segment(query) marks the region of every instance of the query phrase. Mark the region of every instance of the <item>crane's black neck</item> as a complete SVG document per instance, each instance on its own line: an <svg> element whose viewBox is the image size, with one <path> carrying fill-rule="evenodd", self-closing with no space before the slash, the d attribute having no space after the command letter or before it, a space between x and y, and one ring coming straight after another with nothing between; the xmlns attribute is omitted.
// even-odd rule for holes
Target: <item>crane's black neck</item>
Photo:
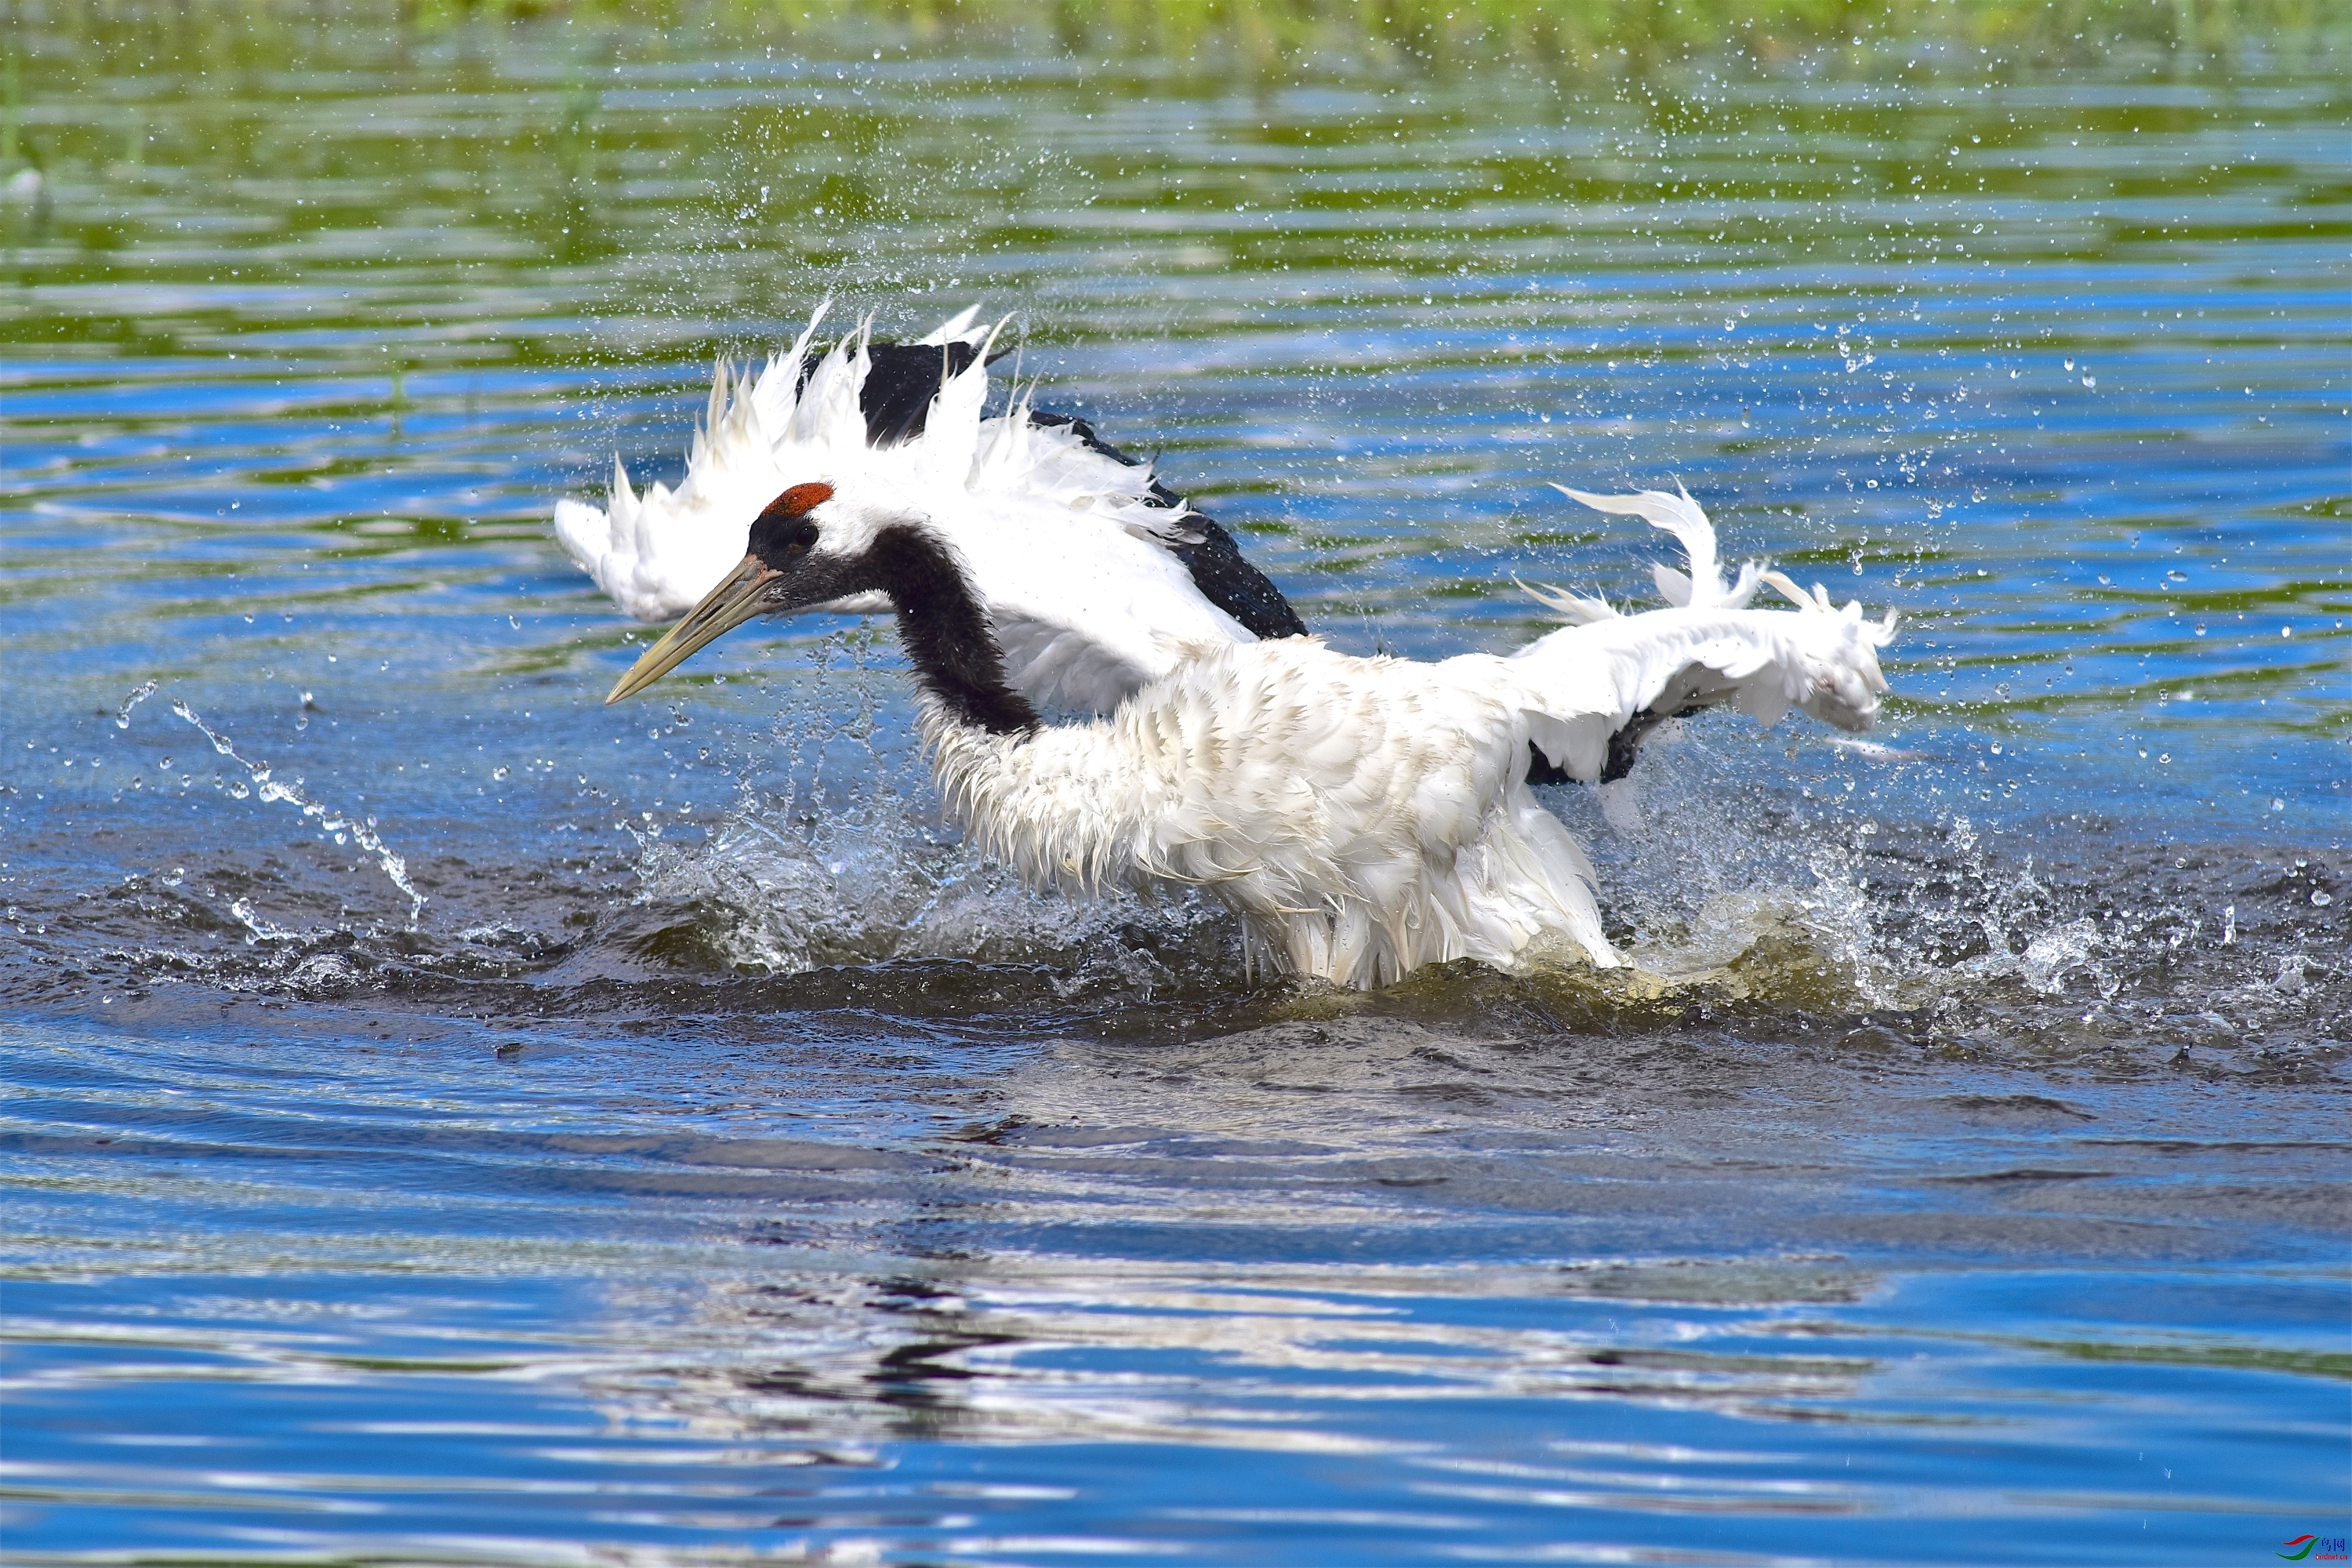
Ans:
<svg viewBox="0 0 2352 1568"><path fill-rule="evenodd" d="M885 527L877 535L867 557L873 584L889 596L896 611L901 640L924 688L961 721L996 734L1025 733L1039 727L1039 717L1027 700L1006 683L1003 657L984 608L959 563L943 542L919 526L901 523Z"/></svg>

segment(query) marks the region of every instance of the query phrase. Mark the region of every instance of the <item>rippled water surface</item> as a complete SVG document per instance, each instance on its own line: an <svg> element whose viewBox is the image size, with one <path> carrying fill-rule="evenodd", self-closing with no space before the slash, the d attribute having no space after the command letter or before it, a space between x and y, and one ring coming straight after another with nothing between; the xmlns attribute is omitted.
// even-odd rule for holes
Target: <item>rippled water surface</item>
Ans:
<svg viewBox="0 0 2352 1568"><path fill-rule="evenodd" d="M2346 1167L2352 306L2352 93L2325 55L2042 67L1948 48L1613 78L1593 63L1274 80L1011 52L535 23L421 34L356 22L29 13L16 37L0 305L0 617L6 1370L0 1531L10 1561L651 1562L754 1555L899 1563L1607 1561L2249 1562L2350 1524ZM1654 742L1625 784L1549 796L1592 844L1634 978L1441 968L1371 997L1250 981L1213 910L1034 899L959 845L908 747L907 683L886 628L810 623L742 632L646 703L599 706L641 642L550 542L553 500L601 492L617 451L640 478L676 478L713 356L772 347L823 297L916 332L972 300L1011 313L1042 404L1085 412L1223 519L1331 641L1419 655L1511 647L1544 624L1512 574L1645 602L1657 543L1545 488L1685 482L1747 555L1906 617L1887 666L1900 697L1871 747L1715 715Z"/></svg>

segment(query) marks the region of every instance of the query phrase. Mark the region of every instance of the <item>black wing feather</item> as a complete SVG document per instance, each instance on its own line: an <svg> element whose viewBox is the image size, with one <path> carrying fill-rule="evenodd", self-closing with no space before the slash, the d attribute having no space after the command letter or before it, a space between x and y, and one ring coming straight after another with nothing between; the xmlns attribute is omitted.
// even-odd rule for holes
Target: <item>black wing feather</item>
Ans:
<svg viewBox="0 0 2352 1568"><path fill-rule="evenodd" d="M974 345L961 342L934 345L868 342L869 370L859 397L870 447L894 446L919 436L925 429L930 407L944 382L968 369L979 354ZM1261 639L1307 635L1307 627L1277 588L1243 556L1233 535L1213 519L1196 512L1187 521L1202 540L1171 547L1205 596ZM1139 467L1139 460L1103 441L1087 422L1075 416L1033 410L1029 417L1034 426L1070 428L1088 448L1125 465ZM1148 504L1172 509L1184 505L1183 499L1155 479ZM814 350L803 362L801 375L803 385L819 357Z"/></svg>
<svg viewBox="0 0 2352 1568"><path fill-rule="evenodd" d="M930 407L944 383L969 368L979 353L972 344L957 341L944 345L872 342L867 344L869 371L860 393L860 408L866 421L868 445L877 447L895 446L920 436L925 429ZM799 385L803 385L821 355L813 350L803 362Z"/></svg>
<svg viewBox="0 0 2352 1568"><path fill-rule="evenodd" d="M1203 595L1259 638L1270 639L1307 635L1308 629L1276 586L1244 557L1233 535L1213 519L1196 511L1186 519L1186 525L1203 535L1199 542L1171 546ZM1141 461L1102 440L1087 421L1073 416L1033 410L1029 416L1033 426L1069 428L1089 449L1131 468ZM1155 479L1148 504L1171 509L1184 506L1184 500Z"/></svg>

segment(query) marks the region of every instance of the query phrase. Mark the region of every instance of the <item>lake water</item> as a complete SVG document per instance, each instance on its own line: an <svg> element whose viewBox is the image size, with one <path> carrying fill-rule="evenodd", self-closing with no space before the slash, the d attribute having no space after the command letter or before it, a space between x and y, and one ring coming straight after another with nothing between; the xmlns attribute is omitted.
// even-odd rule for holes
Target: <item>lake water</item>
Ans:
<svg viewBox="0 0 2352 1568"><path fill-rule="evenodd" d="M0 1528L10 1562L852 1563L2259 1562L2352 1521L2347 1058L2352 1012L2352 88L2325 57L2038 65L1950 48L1615 78L1594 64L1253 80L1200 69L565 22L420 33L278 11L194 20L24 18L17 142L41 166L1 206L0 531L5 1400ZM1548 796L1594 844L1610 921L1649 979L1439 969L1369 997L1246 980L1231 923L1205 908L1034 899L958 844L909 750L908 686L887 627L811 622L743 631L643 703L599 703L642 643L550 541L553 501L677 472L714 358L786 342L824 296L912 334L973 300L1011 315L1042 404L1083 412L1219 516L1334 644L1423 655L1514 647L1545 624L1512 574L1644 603L1660 539L1547 489L1685 482L1748 555L1904 616L1879 750L1713 715L1654 742L1624 786Z"/></svg>

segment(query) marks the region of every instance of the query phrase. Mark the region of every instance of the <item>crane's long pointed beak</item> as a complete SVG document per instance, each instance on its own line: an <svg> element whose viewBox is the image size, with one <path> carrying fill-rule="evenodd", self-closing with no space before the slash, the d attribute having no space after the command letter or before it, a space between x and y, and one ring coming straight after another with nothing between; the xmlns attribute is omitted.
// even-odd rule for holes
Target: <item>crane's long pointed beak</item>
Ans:
<svg viewBox="0 0 2352 1568"><path fill-rule="evenodd" d="M643 690L719 637L762 613L767 607L762 597L767 583L779 574L755 556L747 554L742 563L646 653L614 686L604 700L609 704Z"/></svg>

